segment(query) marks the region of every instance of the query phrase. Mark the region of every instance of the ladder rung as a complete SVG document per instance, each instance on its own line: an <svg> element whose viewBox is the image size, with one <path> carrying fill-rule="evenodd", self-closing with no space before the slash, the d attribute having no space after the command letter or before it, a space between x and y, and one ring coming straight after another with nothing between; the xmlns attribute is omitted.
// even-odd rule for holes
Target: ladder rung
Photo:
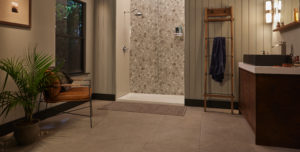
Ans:
<svg viewBox="0 0 300 152"><path fill-rule="evenodd" d="M233 95L229 95L215 94L204 94L205 97L211 97L224 98L234 98L234 96Z"/></svg>
<svg viewBox="0 0 300 152"><path fill-rule="evenodd" d="M208 58L212 58L212 55L207 55L204 57ZM234 58L234 57L229 55L227 56L225 57L227 58Z"/></svg>
<svg viewBox="0 0 300 152"><path fill-rule="evenodd" d="M214 39L216 37L207 37L209 38L204 38L207 39ZM225 37L223 38L229 39L233 39L233 37Z"/></svg>
<svg viewBox="0 0 300 152"><path fill-rule="evenodd" d="M224 73L224 76L234 76L234 74L226 73ZM210 72L205 72L206 75L210 74L208 73Z"/></svg>
<svg viewBox="0 0 300 152"><path fill-rule="evenodd" d="M214 19L208 19L204 21L207 22L222 22L229 21L233 21L233 19L231 18L216 18Z"/></svg>

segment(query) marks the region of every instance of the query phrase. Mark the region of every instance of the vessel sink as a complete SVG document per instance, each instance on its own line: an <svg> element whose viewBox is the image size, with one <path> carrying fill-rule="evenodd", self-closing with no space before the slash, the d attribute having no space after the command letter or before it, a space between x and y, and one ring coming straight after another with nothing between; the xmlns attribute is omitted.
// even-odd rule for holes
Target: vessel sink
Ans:
<svg viewBox="0 0 300 152"><path fill-rule="evenodd" d="M245 54L244 57L244 63L245 63L257 66L281 66L283 64L287 63L291 63L291 57L288 55L257 55Z"/></svg>

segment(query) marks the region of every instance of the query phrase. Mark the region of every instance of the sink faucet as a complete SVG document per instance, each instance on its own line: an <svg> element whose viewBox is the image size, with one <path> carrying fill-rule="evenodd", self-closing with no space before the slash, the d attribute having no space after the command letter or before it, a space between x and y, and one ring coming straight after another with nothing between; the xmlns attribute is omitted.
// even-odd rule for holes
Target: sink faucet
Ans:
<svg viewBox="0 0 300 152"><path fill-rule="evenodd" d="M275 45L271 47L273 48L281 46L281 55L286 55L286 52L287 42L283 41L277 41L279 42Z"/></svg>
<svg viewBox="0 0 300 152"><path fill-rule="evenodd" d="M291 51L290 56L292 56L293 58L294 54L294 47L292 43L291 47Z"/></svg>
<svg viewBox="0 0 300 152"><path fill-rule="evenodd" d="M266 51L264 50L259 52L262 52L263 55L266 55Z"/></svg>

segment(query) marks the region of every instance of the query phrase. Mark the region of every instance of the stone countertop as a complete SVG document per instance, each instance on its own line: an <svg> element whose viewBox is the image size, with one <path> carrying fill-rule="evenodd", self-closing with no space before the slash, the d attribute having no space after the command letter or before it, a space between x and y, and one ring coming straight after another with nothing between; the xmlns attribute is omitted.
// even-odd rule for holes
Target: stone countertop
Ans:
<svg viewBox="0 0 300 152"><path fill-rule="evenodd" d="M287 75L300 75L300 67L283 67L265 66L256 66L248 64L241 62L239 62L239 68L240 68L255 74L270 74Z"/></svg>

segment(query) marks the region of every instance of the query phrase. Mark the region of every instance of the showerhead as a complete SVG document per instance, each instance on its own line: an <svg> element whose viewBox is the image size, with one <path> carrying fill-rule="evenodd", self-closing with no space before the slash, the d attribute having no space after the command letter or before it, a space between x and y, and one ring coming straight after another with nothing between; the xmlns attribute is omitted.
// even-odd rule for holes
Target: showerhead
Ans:
<svg viewBox="0 0 300 152"><path fill-rule="evenodd" d="M138 12L135 13L135 16L143 16L143 13L142 13L138 11Z"/></svg>

